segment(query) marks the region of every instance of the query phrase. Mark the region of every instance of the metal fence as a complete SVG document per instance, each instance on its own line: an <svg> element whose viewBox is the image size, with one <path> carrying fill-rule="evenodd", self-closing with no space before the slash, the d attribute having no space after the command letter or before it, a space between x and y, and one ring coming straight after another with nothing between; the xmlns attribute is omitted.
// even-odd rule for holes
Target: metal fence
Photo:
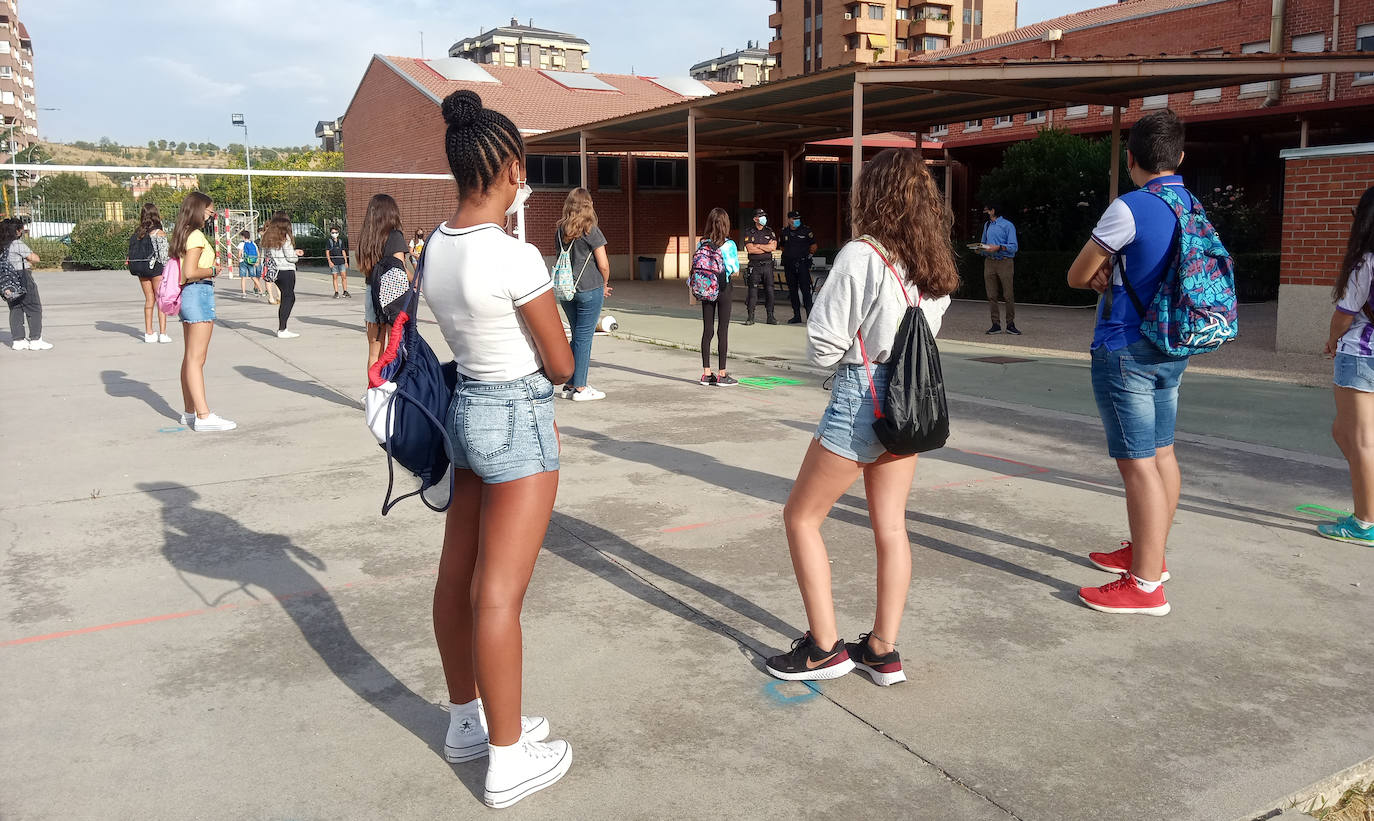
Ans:
<svg viewBox="0 0 1374 821"><path fill-rule="evenodd" d="M138 219L141 205L137 203L117 202L44 202L39 200L16 209L18 215L28 223L30 236L68 241L78 225L88 222L132 222ZM289 205L255 201L254 206L260 224L278 210L284 211L292 216L294 232L298 238L312 237L323 238L331 225L345 226L346 222L343 203L309 209L309 213L297 215ZM166 229L170 230L176 214L164 209L161 215ZM247 205L222 204L216 203L215 210L247 210Z"/></svg>

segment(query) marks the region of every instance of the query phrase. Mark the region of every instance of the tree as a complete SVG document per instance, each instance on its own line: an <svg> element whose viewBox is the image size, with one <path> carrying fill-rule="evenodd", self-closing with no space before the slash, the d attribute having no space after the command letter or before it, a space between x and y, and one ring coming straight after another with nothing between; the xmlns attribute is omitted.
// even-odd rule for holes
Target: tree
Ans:
<svg viewBox="0 0 1374 821"><path fill-rule="evenodd" d="M184 140L183 142L179 143L175 152L179 155L184 155L187 153L188 145Z"/></svg>
<svg viewBox="0 0 1374 821"><path fill-rule="evenodd" d="M164 185L155 185L150 188L138 202L139 207L148 202L157 204L163 220L170 232L171 223L180 207L187 192Z"/></svg>
<svg viewBox="0 0 1374 821"><path fill-rule="evenodd" d="M167 149L168 141L163 139L157 141L157 148L164 151Z"/></svg>
<svg viewBox="0 0 1374 821"><path fill-rule="evenodd" d="M84 177L73 174L63 173L45 176L33 186L32 193L50 203L84 203L94 201L95 195L91 186Z"/></svg>
<svg viewBox="0 0 1374 821"><path fill-rule="evenodd" d="M149 151L153 151L157 150L157 142L154 140L149 140L147 144Z"/></svg>

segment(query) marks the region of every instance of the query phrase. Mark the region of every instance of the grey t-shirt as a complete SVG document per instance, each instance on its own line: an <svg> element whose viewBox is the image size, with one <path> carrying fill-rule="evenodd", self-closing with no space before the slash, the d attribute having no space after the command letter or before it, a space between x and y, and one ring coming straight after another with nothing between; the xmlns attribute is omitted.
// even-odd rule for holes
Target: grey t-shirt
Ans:
<svg viewBox="0 0 1374 821"><path fill-rule="evenodd" d="M11 267L16 271L23 271L32 267L27 258L33 251L22 240L16 239L10 245L8 249L8 256Z"/></svg>
<svg viewBox="0 0 1374 821"><path fill-rule="evenodd" d="M599 227L593 227L586 235L574 240L569 247L563 237L561 228L556 230L556 242L559 249L568 248L572 272L577 281L577 291L589 291L604 287L605 283L594 259L594 251L607 245L607 241Z"/></svg>

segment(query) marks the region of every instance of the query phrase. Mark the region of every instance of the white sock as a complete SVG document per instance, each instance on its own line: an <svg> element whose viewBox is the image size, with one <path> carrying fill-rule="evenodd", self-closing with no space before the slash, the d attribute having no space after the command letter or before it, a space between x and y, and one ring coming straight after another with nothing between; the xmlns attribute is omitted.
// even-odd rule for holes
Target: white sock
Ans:
<svg viewBox="0 0 1374 821"><path fill-rule="evenodd" d="M1368 522L1363 521L1352 515L1351 517L1357 525L1364 529L1368 529L1374 527L1374 523Z"/></svg>
<svg viewBox="0 0 1374 821"><path fill-rule="evenodd" d="M1132 573L1132 578L1139 589L1143 592L1148 594L1152 593L1161 586L1162 581L1148 581L1135 576Z"/></svg>

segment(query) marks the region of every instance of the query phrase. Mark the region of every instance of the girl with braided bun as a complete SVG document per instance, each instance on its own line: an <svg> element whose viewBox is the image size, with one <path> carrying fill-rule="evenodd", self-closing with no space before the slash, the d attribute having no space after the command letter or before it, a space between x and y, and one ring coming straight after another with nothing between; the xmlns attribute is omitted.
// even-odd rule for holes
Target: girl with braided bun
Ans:
<svg viewBox="0 0 1374 821"><path fill-rule="evenodd" d="M457 210L432 234L417 281L454 355L459 378L446 423L454 447L453 502L448 511L433 610L435 632L450 697L450 723L445 744L445 758L453 764L488 756L484 801L490 807L506 807L562 778L572 762L571 747L563 740L547 742L549 722L521 716L522 664L521 605L550 520L559 480L559 442L554 420L554 384L562 385L573 375L574 360L558 313L549 273L537 248L508 235L502 226L528 199L523 140L515 125L502 113L484 107L478 94L465 89L449 96L441 107L447 124L445 149L458 194Z"/></svg>

